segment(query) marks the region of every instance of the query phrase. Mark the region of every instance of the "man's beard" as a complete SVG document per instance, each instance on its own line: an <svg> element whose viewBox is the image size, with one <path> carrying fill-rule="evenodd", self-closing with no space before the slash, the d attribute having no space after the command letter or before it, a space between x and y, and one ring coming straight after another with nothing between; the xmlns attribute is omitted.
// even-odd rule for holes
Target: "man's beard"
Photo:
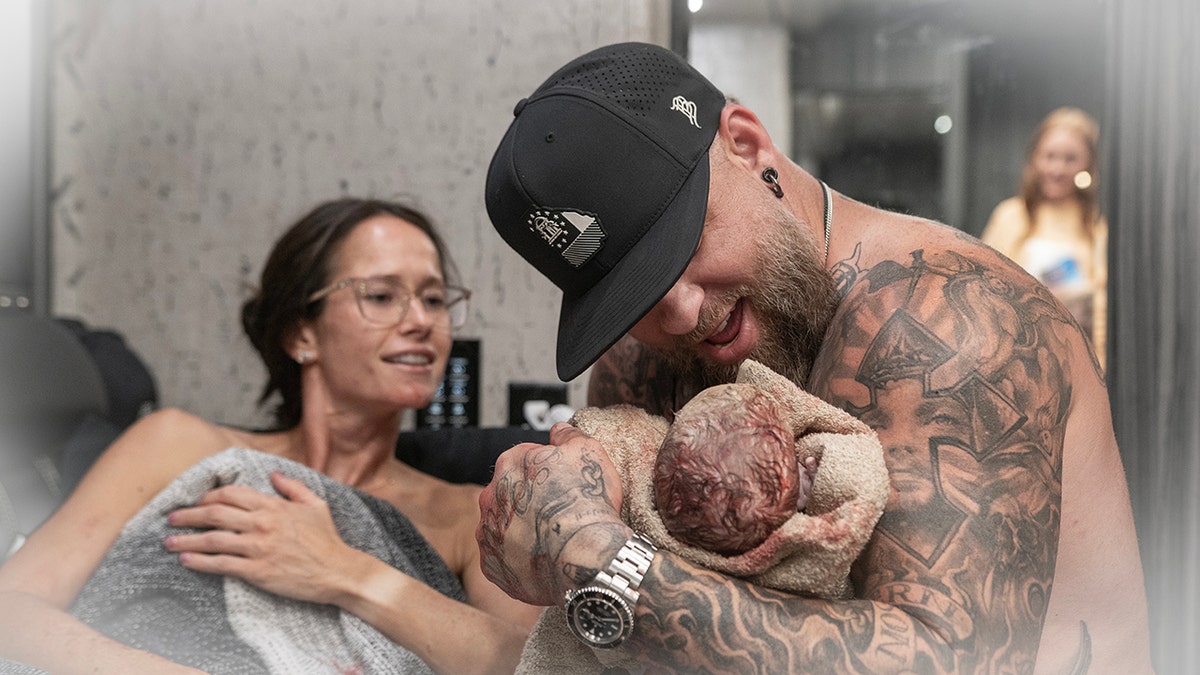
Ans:
<svg viewBox="0 0 1200 675"><path fill-rule="evenodd" d="M697 324L698 331L708 331L725 317L708 313L731 305L742 297L748 301L759 323L759 339L748 357L767 366L801 386L805 385L838 303L835 281L825 269L821 255L812 239L802 236L800 229L803 225L788 211L779 208L773 219L774 228L759 244L759 255L752 261L758 282L723 294L706 304ZM687 382L692 382L697 391L709 386L735 381L739 366L705 361L690 350L697 335L692 334L689 345L669 350L655 350Z"/></svg>

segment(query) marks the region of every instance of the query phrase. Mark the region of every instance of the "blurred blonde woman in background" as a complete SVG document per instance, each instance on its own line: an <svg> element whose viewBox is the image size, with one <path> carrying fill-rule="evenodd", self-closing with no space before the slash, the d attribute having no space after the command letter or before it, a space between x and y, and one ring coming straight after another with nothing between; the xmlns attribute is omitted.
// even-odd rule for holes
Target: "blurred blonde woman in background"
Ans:
<svg viewBox="0 0 1200 675"><path fill-rule="evenodd" d="M1102 368L1105 362L1107 299L1107 223L1100 211L1097 193L1097 151L1099 140L1099 125L1089 114L1077 108L1064 107L1054 110L1039 124L1030 141L1022 174L1019 194L1003 201L995 208L982 235L982 240L1015 261L1040 280L1067 306L1089 338Z"/></svg>

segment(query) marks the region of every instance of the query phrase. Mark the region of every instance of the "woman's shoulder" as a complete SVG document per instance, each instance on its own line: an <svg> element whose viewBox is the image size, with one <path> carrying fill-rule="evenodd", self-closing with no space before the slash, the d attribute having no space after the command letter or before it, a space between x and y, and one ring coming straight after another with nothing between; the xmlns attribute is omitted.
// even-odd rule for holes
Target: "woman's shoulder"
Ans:
<svg viewBox="0 0 1200 675"><path fill-rule="evenodd" d="M1024 228L1028 227L1028 216L1024 201L1019 197L1010 197L997 204L992 211L985 230Z"/></svg>
<svg viewBox="0 0 1200 675"><path fill-rule="evenodd" d="M993 215L998 214L1004 215L1023 214L1025 210L1024 200L1018 196L1013 196L1003 200L996 205L993 210Z"/></svg>
<svg viewBox="0 0 1200 675"><path fill-rule="evenodd" d="M1017 244L1028 229L1028 218L1023 201L1018 197L1011 197L999 203L994 209L980 237L984 243L1011 257L1015 256Z"/></svg>
<svg viewBox="0 0 1200 675"><path fill-rule="evenodd" d="M215 454L236 444L234 432L230 429L216 424L201 417L177 408L164 408L144 416L128 428L109 448L105 454L137 460L153 458L155 462L181 471L203 458Z"/></svg>
<svg viewBox="0 0 1200 675"><path fill-rule="evenodd" d="M233 437L230 429L216 424L190 412L176 408L163 408L144 416L131 426L127 433L152 441L156 439L173 443L185 443L189 445L232 442Z"/></svg>

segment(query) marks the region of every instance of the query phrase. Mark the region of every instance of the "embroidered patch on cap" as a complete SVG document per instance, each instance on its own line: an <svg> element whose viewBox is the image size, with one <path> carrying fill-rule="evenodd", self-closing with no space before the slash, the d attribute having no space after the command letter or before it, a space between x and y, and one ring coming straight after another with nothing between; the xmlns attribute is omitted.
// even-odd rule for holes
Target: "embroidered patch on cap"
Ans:
<svg viewBox="0 0 1200 675"><path fill-rule="evenodd" d="M677 95L672 100L671 110L680 112L689 120L692 125L699 129L700 126L697 120L697 107L695 103L681 96Z"/></svg>
<svg viewBox="0 0 1200 675"><path fill-rule="evenodd" d="M587 262L602 246L606 236L597 218L592 215L569 210L557 211L545 209L536 209L530 214L528 221L530 230L540 235L545 242L560 253L568 263L577 268Z"/></svg>

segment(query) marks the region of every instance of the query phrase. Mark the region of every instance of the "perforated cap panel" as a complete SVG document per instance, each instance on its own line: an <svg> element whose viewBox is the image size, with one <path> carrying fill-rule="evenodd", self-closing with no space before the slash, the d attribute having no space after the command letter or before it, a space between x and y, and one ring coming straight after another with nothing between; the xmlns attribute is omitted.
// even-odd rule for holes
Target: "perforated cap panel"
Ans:
<svg viewBox="0 0 1200 675"><path fill-rule="evenodd" d="M572 69L559 71L543 85L542 91L566 87L584 89L609 100L617 106L636 116L645 116L652 111L655 103L662 98L670 84L681 80L681 70L678 60L670 58L658 51L628 51L579 62Z"/></svg>

